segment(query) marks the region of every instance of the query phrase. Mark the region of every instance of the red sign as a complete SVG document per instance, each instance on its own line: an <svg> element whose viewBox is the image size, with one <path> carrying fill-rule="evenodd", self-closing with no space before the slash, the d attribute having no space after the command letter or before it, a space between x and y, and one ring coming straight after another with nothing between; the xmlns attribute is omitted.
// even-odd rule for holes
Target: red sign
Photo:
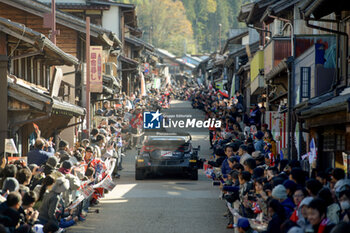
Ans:
<svg viewBox="0 0 350 233"><path fill-rule="evenodd" d="M103 88L102 65L102 46L90 46L90 91L96 93L101 93Z"/></svg>

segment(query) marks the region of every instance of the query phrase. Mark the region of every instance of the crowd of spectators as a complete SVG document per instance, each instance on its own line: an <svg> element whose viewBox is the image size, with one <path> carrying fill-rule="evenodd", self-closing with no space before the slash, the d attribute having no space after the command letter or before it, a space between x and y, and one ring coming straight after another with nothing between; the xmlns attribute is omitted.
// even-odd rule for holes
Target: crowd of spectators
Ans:
<svg viewBox="0 0 350 233"><path fill-rule="evenodd" d="M41 134L39 127L34 124L34 130L30 138L31 146L26 161L20 160L9 162L6 155L1 156L0 181L1 194L0 199L0 233L5 232L9 233L20 232L61 232L80 221L84 221L89 211L90 207L98 204L100 199L107 192L113 189L115 185L113 179L120 178L118 172L122 169L122 160L124 156L124 151L130 149L136 145L142 133L142 111L157 108L160 101L167 102L169 98L167 94L152 90L148 97L122 95L118 98L108 101L104 101L101 109L97 110L94 121L96 125L91 131L89 136L73 145L62 139L58 140L57 146L53 144L54 138L45 139ZM98 213L100 209L96 207L94 211Z"/></svg>
<svg viewBox="0 0 350 233"><path fill-rule="evenodd" d="M192 107L203 110L208 118L213 118L222 122L221 128L209 128L210 144L213 151L213 158L208 163L206 172L207 176L213 179L213 184L220 187L221 197L227 207L227 212L223 215L228 218L227 228L232 228L237 232L248 232L263 231L269 233L291 233L298 232L331 233L349 232L350 196L350 182L342 168L329 168L325 170L317 170L311 173L302 169L301 161L286 159L277 152L276 142L268 126L264 121L265 107L255 105L246 109L243 103L244 98L238 91L233 98L228 98L227 94L213 89L196 88L189 91L188 99L192 101Z"/></svg>
<svg viewBox="0 0 350 233"><path fill-rule="evenodd" d="M68 142L64 140L59 141L58 150L55 150L52 141L40 137L40 131L39 129L33 148L28 152L27 161L19 160L12 162L8 162L5 155L2 158L0 187L2 187L0 210L0 232L63 232L65 228L75 225L79 220L84 222L90 206L98 204L98 200L104 193L104 189L101 187L92 188L104 180L111 168L115 163L98 156L96 151L92 145L99 142L87 139L70 149ZM106 139L103 134L97 134L98 138ZM85 189L86 187L91 187L91 192Z"/></svg>

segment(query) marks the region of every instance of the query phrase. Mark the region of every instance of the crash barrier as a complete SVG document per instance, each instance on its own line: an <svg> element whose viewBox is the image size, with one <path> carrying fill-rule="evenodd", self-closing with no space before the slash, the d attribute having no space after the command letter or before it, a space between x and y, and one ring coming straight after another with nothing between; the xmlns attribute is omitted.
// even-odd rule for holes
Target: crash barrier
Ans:
<svg viewBox="0 0 350 233"><path fill-rule="evenodd" d="M262 232L267 230L267 224L262 222L262 220L252 219L253 218L248 218L250 225L253 229L259 232ZM238 220L238 219L242 217L235 208L232 207L232 204L225 200L227 206L229 210L233 216L234 220L234 224L237 224ZM237 203L238 205L241 203Z"/></svg>
<svg viewBox="0 0 350 233"><path fill-rule="evenodd" d="M98 188L107 189L105 190L112 191L116 185L113 181L112 179L112 175L114 168L116 165L116 159L114 158L108 158L103 162L106 169L106 170L102 172L100 179L99 178L97 173L96 175L96 179L98 180L92 181L87 181L82 183L78 190L78 194L75 199L68 208L69 209L73 209L77 207L82 201L91 197ZM84 167L87 165L85 164L84 164L79 167ZM98 181L98 183L94 182Z"/></svg>

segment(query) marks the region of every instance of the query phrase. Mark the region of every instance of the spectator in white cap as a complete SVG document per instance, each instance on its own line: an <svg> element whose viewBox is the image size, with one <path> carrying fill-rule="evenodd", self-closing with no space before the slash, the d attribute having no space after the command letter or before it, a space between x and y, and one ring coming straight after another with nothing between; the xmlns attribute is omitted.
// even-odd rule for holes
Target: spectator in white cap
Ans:
<svg viewBox="0 0 350 233"><path fill-rule="evenodd" d="M16 178L11 177L9 177L5 179L3 185L2 190L2 194L5 194L7 191L10 192L18 191L19 189L19 183Z"/></svg>
<svg viewBox="0 0 350 233"><path fill-rule="evenodd" d="M44 225L45 224L50 220L58 224L58 220L55 213L59 211L58 206L62 199L61 194L69 189L69 182L66 178L62 177L58 177L60 178L57 178L50 192L44 196L42 203L39 210L39 218L40 222Z"/></svg>
<svg viewBox="0 0 350 233"><path fill-rule="evenodd" d="M297 223L304 231L304 232L308 229L312 229L312 227L310 223L308 222L307 217L307 211L309 203L315 198L312 197L305 197L301 202L299 205L300 213L301 213L298 217Z"/></svg>
<svg viewBox="0 0 350 233"><path fill-rule="evenodd" d="M289 218L293 212L295 207L295 205L291 199L287 197L287 191L286 189L282 184L278 185L272 190L272 197L276 199L281 203L284 208L286 213L286 217Z"/></svg>

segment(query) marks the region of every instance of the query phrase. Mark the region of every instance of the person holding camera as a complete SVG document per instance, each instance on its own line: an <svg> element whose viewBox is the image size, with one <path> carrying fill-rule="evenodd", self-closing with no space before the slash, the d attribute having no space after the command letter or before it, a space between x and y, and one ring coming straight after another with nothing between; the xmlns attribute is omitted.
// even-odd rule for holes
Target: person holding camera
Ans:
<svg viewBox="0 0 350 233"><path fill-rule="evenodd" d="M28 225L33 226L38 219L39 213L38 211L33 209L34 206L37 200L37 196L35 192L33 191L29 191L23 195L22 202L22 204L19 210L19 212L23 214L25 217L25 221Z"/></svg>
<svg viewBox="0 0 350 233"><path fill-rule="evenodd" d="M247 171L241 171L238 176L240 185L239 194L239 198L241 203L240 208L240 215L244 217L250 218L254 218L256 217L253 211L249 201L255 201L248 197L254 197L253 193L254 189L254 185L251 179L251 174Z"/></svg>
<svg viewBox="0 0 350 233"><path fill-rule="evenodd" d="M47 142L43 139L42 138L38 138L35 142L35 148L32 150L28 152L27 157L28 164L35 164L39 166L40 166L46 162L49 157L54 156L55 151L52 146L52 142ZM43 149L46 147L47 147L47 151Z"/></svg>
<svg viewBox="0 0 350 233"><path fill-rule="evenodd" d="M21 194L20 193L16 191L17 192L12 192L8 194L6 201L1 204L0 207L0 224L3 224L6 229L6 231L11 233L18 232L30 232L30 225L26 224L26 220L31 219L34 220L37 218L37 214L34 211L31 213L28 212L28 217L27 219L25 217L21 210L22 198Z"/></svg>

